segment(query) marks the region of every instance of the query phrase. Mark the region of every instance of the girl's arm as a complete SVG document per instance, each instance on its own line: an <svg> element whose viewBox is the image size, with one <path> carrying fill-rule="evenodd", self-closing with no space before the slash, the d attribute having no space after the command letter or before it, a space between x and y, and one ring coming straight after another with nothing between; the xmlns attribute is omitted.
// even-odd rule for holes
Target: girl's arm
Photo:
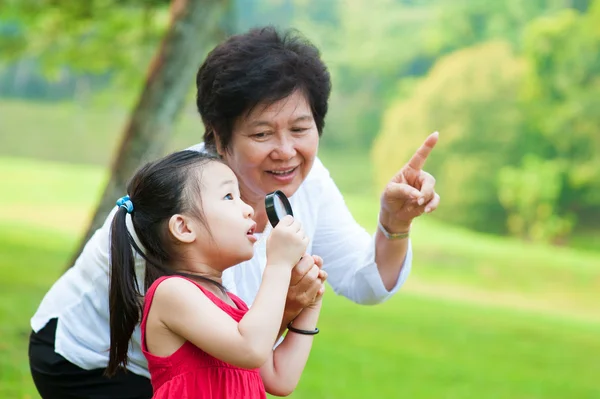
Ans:
<svg viewBox="0 0 600 399"><path fill-rule="evenodd" d="M158 312L157 317L165 327L214 357L235 366L251 369L261 367L272 354L272 349L278 335L293 267L305 252L308 240L299 222L290 216L285 216L270 233L267 244L267 264L263 273L262 282L252 307L244 316L239 323L234 320L210 300L191 282L181 279L167 279L156 288L151 310Z"/></svg>
<svg viewBox="0 0 600 399"><path fill-rule="evenodd" d="M167 329L187 340L212 356L237 367L252 369L262 366L272 354L282 317L291 271L289 266L268 265L264 271L262 284L253 306L239 323L233 319L216 305L200 290L191 282L184 279L176 278L167 279L158 286L152 304L152 310Z"/></svg>
<svg viewBox="0 0 600 399"><path fill-rule="evenodd" d="M283 341L272 353L272 355L260 369L260 373L267 392L272 395L279 396L288 396L293 392L297 385L307 362L313 341L314 335L304 335L289 331ZM321 300L319 299L315 304L304 309L293 322L292 326L298 329L313 331L316 327L321 307Z"/></svg>

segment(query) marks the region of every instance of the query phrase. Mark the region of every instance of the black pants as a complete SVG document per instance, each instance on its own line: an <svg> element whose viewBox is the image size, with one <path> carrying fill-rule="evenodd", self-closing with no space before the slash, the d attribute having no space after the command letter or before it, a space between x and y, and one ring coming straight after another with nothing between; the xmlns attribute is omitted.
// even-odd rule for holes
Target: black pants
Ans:
<svg viewBox="0 0 600 399"><path fill-rule="evenodd" d="M103 375L104 369L85 370L73 364L54 351L54 347L57 319L51 319L44 328L37 333L32 332L29 344L29 359L32 376L37 389L43 399L147 399L152 397L152 387L149 379L128 371L120 370L114 377L108 378Z"/></svg>

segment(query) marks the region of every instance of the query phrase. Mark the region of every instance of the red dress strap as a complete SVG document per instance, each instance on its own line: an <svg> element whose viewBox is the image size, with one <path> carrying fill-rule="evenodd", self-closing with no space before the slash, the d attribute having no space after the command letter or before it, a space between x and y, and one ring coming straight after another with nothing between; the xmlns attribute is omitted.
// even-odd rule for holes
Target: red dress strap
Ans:
<svg viewBox="0 0 600 399"><path fill-rule="evenodd" d="M165 280L171 278L182 278L195 284L204 294L208 298L225 313L238 322L242 319L248 308L242 300L233 294L228 294L235 306L221 299L208 289L202 286L192 279L176 275L162 277L156 280L147 291L145 301L141 326L141 346L148 363L155 399L170 399L174 398L189 399L212 399L216 398L227 399L237 399L242 397L248 399L266 399L265 388L260 375L260 369L246 369L234 366L215 358L187 340L172 354L164 357L151 354L147 349L145 339L147 318L157 287Z"/></svg>
<svg viewBox="0 0 600 399"><path fill-rule="evenodd" d="M151 307L156 290L161 283L166 280L172 278L180 278L189 281L198 287L212 302L235 320L239 322L248 310L248 307L242 299L231 293L227 292L227 294L237 307L234 307L224 301L209 290L201 286L198 282L184 276L174 275L163 276L154 281L145 294L143 311L141 323L141 329L142 335L141 344L143 351L147 351L145 340L145 336L147 317Z"/></svg>

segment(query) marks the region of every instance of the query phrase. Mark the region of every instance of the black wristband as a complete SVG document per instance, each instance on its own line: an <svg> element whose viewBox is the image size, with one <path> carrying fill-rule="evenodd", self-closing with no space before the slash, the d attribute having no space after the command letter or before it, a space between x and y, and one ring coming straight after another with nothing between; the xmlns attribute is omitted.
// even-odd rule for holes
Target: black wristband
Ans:
<svg viewBox="0 0 600 399"><path fill-rule="evenodd" d="M313 330L307 330L297 329L292 326L292 322L291 322L287 325L287 329L292 332L304 335L315 335L319 333L319 329L317 328L316 328Z"/></svg>

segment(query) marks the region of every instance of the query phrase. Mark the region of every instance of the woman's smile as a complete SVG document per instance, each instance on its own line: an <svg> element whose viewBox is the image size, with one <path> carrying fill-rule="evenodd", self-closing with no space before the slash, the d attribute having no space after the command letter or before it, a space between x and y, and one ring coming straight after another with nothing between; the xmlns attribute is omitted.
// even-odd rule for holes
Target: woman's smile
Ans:
<svg viewBox="0 0 600 399"><path fill-rule="evenodd" d="M288 184L293 181L297 174L298 166L288 168L279 168L266 171L274 180L281 184Z"/></svg>

